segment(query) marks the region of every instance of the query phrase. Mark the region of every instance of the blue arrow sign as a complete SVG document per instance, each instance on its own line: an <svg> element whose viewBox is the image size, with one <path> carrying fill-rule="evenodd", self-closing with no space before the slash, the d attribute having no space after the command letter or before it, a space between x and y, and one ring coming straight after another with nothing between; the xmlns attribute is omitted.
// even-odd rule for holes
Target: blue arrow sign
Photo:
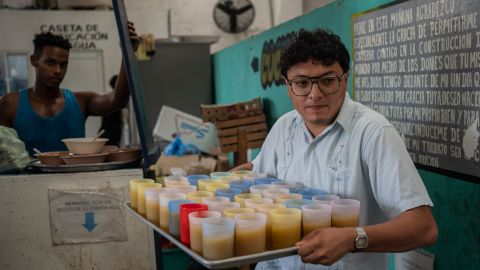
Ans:
<svg viewBox="0 0 480 270"><path fill-rule="evenodd" d="M92 212L86 212L85 215L85 224L82 224L83 227L90 232L94 230L94 228L98 225L94 223L94 213Z"/></svg>

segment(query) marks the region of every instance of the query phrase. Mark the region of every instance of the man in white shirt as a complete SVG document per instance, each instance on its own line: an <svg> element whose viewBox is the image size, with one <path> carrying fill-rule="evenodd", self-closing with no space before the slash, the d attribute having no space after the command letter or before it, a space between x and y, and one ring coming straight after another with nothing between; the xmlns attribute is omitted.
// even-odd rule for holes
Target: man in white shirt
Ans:
<svg viewBox="0 0 480 270"><path fill-rule="evenodd" d="M430 209L433 205L422 181L399 135L391 124L380 114L350 99L347 90L350 56L338 36L323 30L307 31L301 30L296 39L283 51L280 63L281 71L288 89L288 95L296 109L281 116L272 128L257 158L252 162L237 167L265 173L283 180L301 182L308 186L319 188L343 198L356 199L361 202L359 227L317 229L298 242L298 255L259 263L256 269L388 269L387 252L403 252L435 243L439 231Z"/></svg>

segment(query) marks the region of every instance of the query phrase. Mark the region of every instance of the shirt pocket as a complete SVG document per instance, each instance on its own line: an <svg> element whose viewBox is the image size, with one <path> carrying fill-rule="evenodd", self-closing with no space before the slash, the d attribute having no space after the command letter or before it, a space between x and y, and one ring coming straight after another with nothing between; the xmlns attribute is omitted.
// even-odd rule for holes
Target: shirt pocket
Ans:
<svg viewBox="0 0 480 270"><path fill-rule="evenodd" d="M328 189L330 193L340 196L342 198L347 198L348 192L349 181L351 174L351 169L347 168L347 157L344 152L346 151L345 147L338 147L335 152L332 156L328 165L327 171L329 188Z"/></svg>
<svg viewBox="0 0 480 270"><path fill-rule="evenodd" d="M278 147L277 156L277 178L284 180L286 180L286 177L288 169L292 160L293 154L292 149L293 151L293 147L292 142L290 139L285 139L282 144L281 142Z"/></svg>

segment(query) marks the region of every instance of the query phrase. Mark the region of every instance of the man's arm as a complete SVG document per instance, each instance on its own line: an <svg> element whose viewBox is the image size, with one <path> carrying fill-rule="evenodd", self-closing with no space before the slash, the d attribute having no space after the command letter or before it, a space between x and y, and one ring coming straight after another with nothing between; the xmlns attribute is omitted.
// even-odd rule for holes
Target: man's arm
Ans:
<svg viewBox="0 0 480 270"><path fill-rule="evenodd" d="M386 222L381 224L366 226L364 228L369 238L369 246L363 251L372 252L402 252L425 246L435 244L439 230L433 217L429 206L420 206L406 211ZM342 258L346 253L354 251L354 241L357 234L354 227L346 228L330 228L318 229L306 236L297 244L299 248L297 253L301 256L304 263L318 263L326 265L330 265Z"/></svg>
<svg viewBox="0 0 480 270"><path fill-rule="evenodd" d="M253 164L251 162L247 162L247 163L242 164L231 169L230 172L241 170L252 170L253 168Z"/></svg>
<svg viewBox="0 0 480 270"><path fill-rule="evenodd" d="M78 93L77 95L80 99L84 99L86 101L85 106L85 112L86 116L91 115L103 115L120 110L126 106L128 102L130 93L126 75L126 72L123 61L122 62L120 69L118 78L115 86L115 90L104 95L100 95L92 92L88 92ZM140 38L138 36L135 31L133 23L129 22L128 25L129 30L130 38L134 46L135 51L138 47Z"/></svg>

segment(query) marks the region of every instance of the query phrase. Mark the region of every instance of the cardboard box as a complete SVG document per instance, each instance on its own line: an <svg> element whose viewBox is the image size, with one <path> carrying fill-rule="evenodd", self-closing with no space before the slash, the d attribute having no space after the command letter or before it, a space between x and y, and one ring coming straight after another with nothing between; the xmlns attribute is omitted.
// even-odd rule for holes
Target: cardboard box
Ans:
<svg viewBox="0 0 480 270"><path fill-rule="evenodd" d="M189 168L193 165L194 166L201 166L210 172L216 171L215 170L217 162L214 158L210 157L204 157L197 155L173 156L169 156L161 155L156 164L151 167L150 169L155 171L156 176L166 175L170 175L170 168L175 167L180 168L188 172Z"/></svg>
<svg viewBox="0 0 480 270"><path fill-rule="evenodd" d="M214 155L218 153L217 147L218 145L216 127L211 123L204 123L202 119L178 110L164 105L161 110L153 131L153 135L169 141L173 140L173 134L180 134L182 140L184 144L194 144L200 151Z"/></svg>

